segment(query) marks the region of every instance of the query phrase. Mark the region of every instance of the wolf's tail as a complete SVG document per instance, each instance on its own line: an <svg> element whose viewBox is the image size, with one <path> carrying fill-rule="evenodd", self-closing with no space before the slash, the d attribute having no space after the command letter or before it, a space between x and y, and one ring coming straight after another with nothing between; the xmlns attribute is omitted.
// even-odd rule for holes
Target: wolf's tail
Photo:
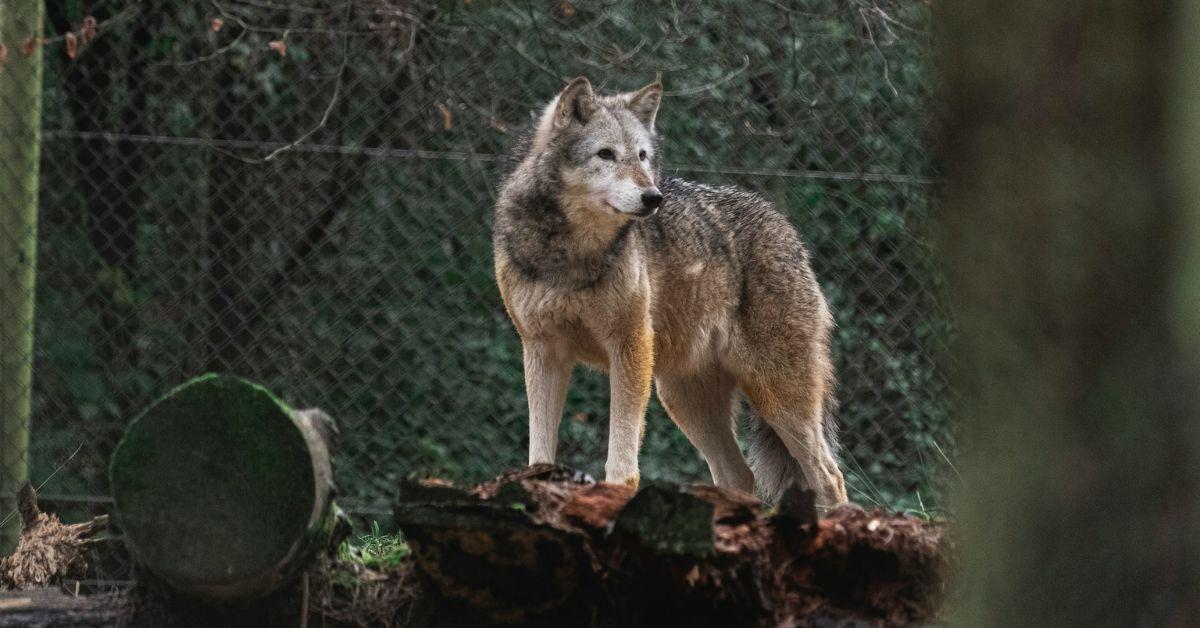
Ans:
<svg viewBox="0 0 1200 628"><path fill-rule="evenodd" d="M748 446L748 461L755 479L756 491L760 498L769 503L776 504L785 490L793 483L811 487L799 463L792 455L773 428L760 418L752 415L749 419ZM834 418L838 405L832 375L827 385L822 410L822 425L825 439L832 453L836 456L838 448L836 423Z"/></svg>

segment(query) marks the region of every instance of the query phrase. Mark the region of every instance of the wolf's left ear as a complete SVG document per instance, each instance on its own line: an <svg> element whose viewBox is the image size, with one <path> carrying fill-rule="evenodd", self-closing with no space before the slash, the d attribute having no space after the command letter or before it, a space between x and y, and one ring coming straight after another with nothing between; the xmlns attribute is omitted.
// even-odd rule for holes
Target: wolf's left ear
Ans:
<svg viewBox="0 0 1200 628"><path fill-rule="evenodd" d="M663 90L661 81L656 81L632 93L627 96L627 106L634 116L648 128L653 130L656 114L661 102Z"/></svg>

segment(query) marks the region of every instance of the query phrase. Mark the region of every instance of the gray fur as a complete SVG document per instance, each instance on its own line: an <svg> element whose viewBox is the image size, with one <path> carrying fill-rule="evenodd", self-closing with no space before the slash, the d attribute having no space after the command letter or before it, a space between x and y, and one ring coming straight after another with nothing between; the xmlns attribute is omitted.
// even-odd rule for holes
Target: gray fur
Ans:
<svg viewBox="0 0 1200 628"><path fill-rule="evenodd" d="M660 152L653 125L660 88L607 97L595 96L585 79L577 79L547 108L534 135L516 149L520 162L505 180L496 208L494 239L498 282L528 352L549 343L576 360L607 370L615 358L608 348L637 318L621 314L644 292L648 303L648 323L653 329L653 371L659 394L673 419L705 455L718 485L747 489L748 470L732 439L731 400L739 393L748 397L758 416L750 420L750 464L758 494L773 502L792 481L813 487L826 508L845 500L844 483L835 461L834 382L828 347L832 319L811 268L809 255L794 227L771 203L746 190L660 178ZM644 218L624 214L624 196L606 191L614 168L635 177L645 189L660 189L664 199L654 215ZM638 395L637 387L614 384L613 429L627 417L617 415L618 395ZM598 147L621 146L615 160L596 158ZM635 150L647 149L647 159L639 172ZM538 418L555 431L560 415Z"/></svg>

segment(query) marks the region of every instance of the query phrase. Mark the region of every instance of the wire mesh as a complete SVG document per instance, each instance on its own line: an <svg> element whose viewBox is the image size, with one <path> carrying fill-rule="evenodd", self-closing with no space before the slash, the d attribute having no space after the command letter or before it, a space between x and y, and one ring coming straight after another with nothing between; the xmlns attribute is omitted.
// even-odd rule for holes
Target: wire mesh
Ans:
<svg viewBox="0 0 1200 628"><path fill-rule="evenodd" d="M503 153L517 129L571 77L585 73L602 90L632 89L661 76L668 90L658 120L668 175L753 188L779 204L801 230L838 323L834 349L840 384L843 461L854 500L903 507L924 504L936 490L954 444L948 418L949 392L940 356L950 327L925 231L936 185L929 158L930 86L924 75L928 41L926 3L913 0L602 3L261 0L47 2L30 475L52 499L81 508L104 508L107 457L129 419L172 385L206 371L229 372L260 381L297 405L323 407L339 421L343 439L335 470L343 501L353 509L384 509L398 477L428 474L473 481L523 463L527 431L519 342L502 308L491 270L490 225ZM599 375L577 372L569 396L559 459L600 475L606 442L607 386ZM653 402L641 457L643 478L705 480L707 467ZM22 43L5 41L11 57Z"/></svg>

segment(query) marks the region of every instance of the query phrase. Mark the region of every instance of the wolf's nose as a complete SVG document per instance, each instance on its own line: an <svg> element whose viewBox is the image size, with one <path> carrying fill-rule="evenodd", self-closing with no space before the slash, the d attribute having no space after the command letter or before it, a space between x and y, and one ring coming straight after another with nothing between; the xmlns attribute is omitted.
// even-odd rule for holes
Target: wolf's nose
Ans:
<svg viewBox="0 0 1200 628"><path fill-rule="evenodd" d="M655 209L661 205L663 198L662 194L656 189L652 189L643 192L641 196L642 203L646 209Z"/></svg>

